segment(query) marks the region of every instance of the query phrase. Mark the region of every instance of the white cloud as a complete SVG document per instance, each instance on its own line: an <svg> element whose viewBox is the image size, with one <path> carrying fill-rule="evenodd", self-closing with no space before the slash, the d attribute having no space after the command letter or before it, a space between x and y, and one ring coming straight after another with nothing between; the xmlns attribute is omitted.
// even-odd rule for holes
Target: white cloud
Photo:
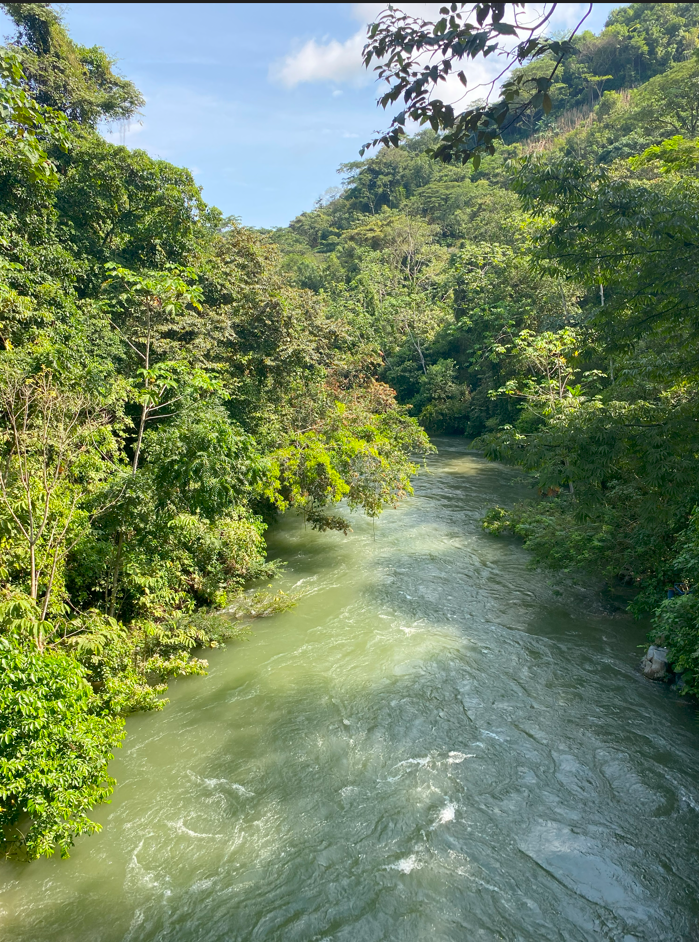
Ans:
<svg viewBox="0 0 699 942"><path fill-rule="evenodd" d="M271 79L291 88L301 83L322 81L351 82L355 84L363 84L371 80L362 63L362 49L366 41L366 29L364 25L360 30L343 43L333 39L324 43L319 43L314 39L308 41L297 51L272 64L269 74Z"/></svg>

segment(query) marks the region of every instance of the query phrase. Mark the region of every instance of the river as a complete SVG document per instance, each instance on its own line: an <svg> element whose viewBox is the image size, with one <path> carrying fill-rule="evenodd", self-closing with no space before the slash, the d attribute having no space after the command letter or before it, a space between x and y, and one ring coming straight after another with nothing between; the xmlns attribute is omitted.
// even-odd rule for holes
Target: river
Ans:
<svg viewBox="0 0 699 942"><path fill-rule="evenodd" d="M517 543L483 534L478 521L489 505L514 501L523 488L515 473L469 454L463 442L446 439L416 484L416 495L372 524L353 516L353 534L315 533L290 514L272 534L272 551L289 562L282 583L303 593L295 609L257 623L249 640L212 653L210 676L173 683L165 712L129 717L127 741L112 765L118 784L112 803L94 813L105 829L96 837L80 839L69 858L1 866L1 938L21 942L441 942L583 942L673 942L698 938L699 730L696 708L636 671L645 631L593 587L530 569L528 555Z"/></svg>

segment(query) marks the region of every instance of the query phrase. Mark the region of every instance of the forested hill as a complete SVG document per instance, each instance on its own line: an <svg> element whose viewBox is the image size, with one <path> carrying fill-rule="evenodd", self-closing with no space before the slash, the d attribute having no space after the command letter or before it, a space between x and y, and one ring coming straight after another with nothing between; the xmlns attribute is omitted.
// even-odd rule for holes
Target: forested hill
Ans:
<svg viewBox="0 0 699 942"><path fill-rule="evenodd" d="M575 39L580 53L563 63L549 115L538 109L506 135L513 141L478 166L449 166L428 157L437 137L429 131L418 133L397 149L384 148L374 157L340 167L344 185L328 192L316 207L270 235L284 254L284 266L298 286L322 296L339 319L349 315L365 342L381 351L381 373L431 432L463 432L475 436L514 417L518 407L489 395L508 376L505 353L493 347L502 331L559 327L598 301L598 289L587 298L573 277L561 281L560 272L533 270L530 264L537 227L521 199L521 159L545 154L548 163L568 156L609 172L629 165L618 163L678 135L692 141L699 128L699 62L695 51L699 29L699 7L693 4L633 4L613 12L599 37L588 32ZM522 68L522 73L535 76L549 65L545 60Z"/></svg>
<svg viewBox="0 0 699 942"><path fill-rule="evenodd" d="M268 234L284 253L283 266L298 287L312 291L337 323L350 324L356 346L374 358L376 376L392 387L430 433L468 434L490 456L519 464L536 476L541 500L510 510L494 509L485 523L494 533L512 529L545 563L566 569L585 567L636 589L635 611L655 613L655 638L666 645L686 690L699 690L699 609L692 588L699 577L699 403L696 314L699 193L699 7L694 4L632 4L613 12L599 37L587 32L576 39L577 52L559 70L548 116L540 109L512 129L494 156L486 156L477 168L439 163L428 156L437 139L431 131L416 134L400 146L340 168L344 184L286 227ZM552 66L545 58L521 70L532 81Z"/></svg>

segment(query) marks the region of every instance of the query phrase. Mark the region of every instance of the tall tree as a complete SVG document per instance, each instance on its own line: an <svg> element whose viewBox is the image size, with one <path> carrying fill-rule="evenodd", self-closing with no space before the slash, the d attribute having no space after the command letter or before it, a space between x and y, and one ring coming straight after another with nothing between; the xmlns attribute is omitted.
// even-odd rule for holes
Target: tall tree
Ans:
<svg viewBox="0 0 699 942"><path fill-rule="evenodd" d="M17 34L11 42L21 61L27 90L36 102L64 113L71 119L94 129L101 120L113 121L131 119L145 102L143 96L130 81L116 74L113 69L116 60L112 59L99 46L84 47L71 40L61 22L60 16L50 3L3 3L2 6L17 26Z"/></svg>

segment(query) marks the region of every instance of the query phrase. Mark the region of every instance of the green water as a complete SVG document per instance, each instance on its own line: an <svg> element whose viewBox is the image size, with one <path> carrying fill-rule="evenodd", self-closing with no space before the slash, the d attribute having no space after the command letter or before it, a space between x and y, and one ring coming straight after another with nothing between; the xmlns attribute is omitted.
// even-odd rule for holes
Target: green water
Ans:
<svg viewBox="0 0 699 942"><path fill-rule="evenodd" d="M213 654L209 677L183 680L171 688L171 704L163 713L129 718L127 742L112 765L119 784L112 804L97 811L104 832L79 842L70 859L0 867L2 938L19 942L306 942L594 940L669 942L693 938L699 915L699 885L696 850L699 831L699 728L694 707L636 673L642 630L591 588L576 587L527 568L528 556L518 545L482 534L478 519L489 505L515 500L520 487L513 473L468 455L462 443L446 440L409 501L379 520L374 541L370 522L357 517L353 535L316 534L290 516L273 535L273 551L289 561L285 582L306 593L293 611L256 624L253 639Z"/></svg>

